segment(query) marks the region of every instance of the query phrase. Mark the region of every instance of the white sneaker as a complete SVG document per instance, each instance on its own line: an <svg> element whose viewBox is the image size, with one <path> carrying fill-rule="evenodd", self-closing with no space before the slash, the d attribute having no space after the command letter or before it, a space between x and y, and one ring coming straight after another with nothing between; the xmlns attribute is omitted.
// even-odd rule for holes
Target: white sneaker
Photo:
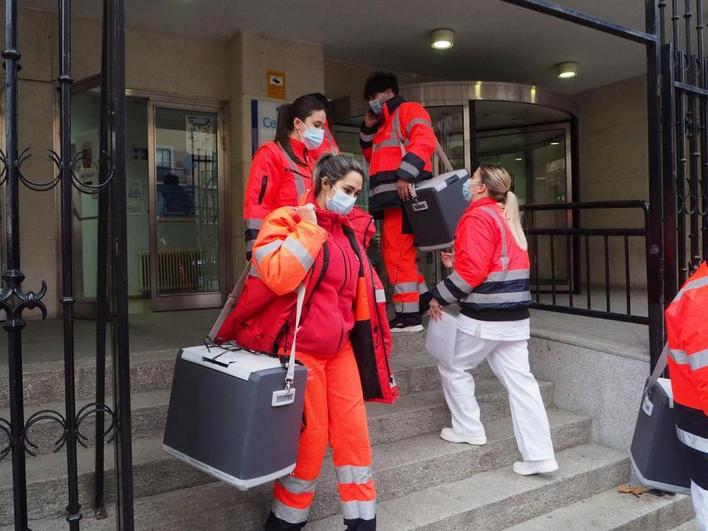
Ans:
<svg viewBox="0 0 708 531"><path fill-rule="evenodd" d="M465 436L457 434L450 428L443 428L440 433L440 437L444 440L453 443L466 443L472 445L481 446L486 444L487 440L486 436Z"/></svg>
<svg viewBox="0 0 708 531"><path fill-rule="evenodd" d="M518 474L526 476L531 475L548 473L556 471L559 467L557 462L554 458L550 460L530 461L518 461L513 464L513 471Z"/></svg>

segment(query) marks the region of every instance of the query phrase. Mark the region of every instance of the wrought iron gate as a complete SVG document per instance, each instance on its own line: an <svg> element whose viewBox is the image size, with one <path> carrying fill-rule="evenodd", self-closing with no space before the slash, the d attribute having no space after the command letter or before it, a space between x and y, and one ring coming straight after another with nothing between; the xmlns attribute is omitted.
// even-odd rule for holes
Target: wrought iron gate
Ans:
<svg viewBox="0 0 708 531"><path fill-rule="evenodd" d="M12 457L15 530L28 530L28 508L25 460L35 455L36 448L31 430L40 422L56 423L62 432L52 451L66 450L67 456L68 497L67 514L70 529L78 530L81 517L78 490L77 452L79 446L86 447L88 440L80 428L93 416L96 422L95 509L99 515L104 514L104 440L115 441L115 468L117 499L117 529L133 530L133 507L127 293L125 139L125 41L123 0L103 0L101 131L98 185L81 183L73 171L81 155L71 153L71 0L58 0L59 71L58 82L60 118L60 151L49 150L49 156L56 167L56 176L36 181L22 173L22 165L31 155L29 148L18 147L18 77L21 55L18 45L17 0L5 0L5 47L2 53L5 72L5 150L0 155L0 178L5 187L6 269L2 275L5 285L0 295L0 306L6 313L4 328L8 335L10 419L0 419L0 429L7 437L8 443L0 452L0 459ZM39 292L25 291L22 284L25 277L21 270L19 225L20 209L19 191L20 185L44 194L60 187L62 308L65 397L65 411L41 410L25 420L23 402L22 336L24 310L39 309L46 318L46 309L42 301L47 289L44 281ZM74 294L72 264L72 187L83 193L99 195L96 375L96 401L76 411L73 314ZM105 392L107 323L110 319L113 368L113 407L107 406Z"/></svg>

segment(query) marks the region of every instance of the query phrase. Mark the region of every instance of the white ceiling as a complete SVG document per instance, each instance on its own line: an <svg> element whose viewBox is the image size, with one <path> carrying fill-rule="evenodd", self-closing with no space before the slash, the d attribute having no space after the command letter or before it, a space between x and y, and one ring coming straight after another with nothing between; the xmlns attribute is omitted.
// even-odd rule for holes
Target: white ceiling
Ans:
<svg viewBox="0 0 708 531"><path fill-rule="evenodd" d="M285 38L323 43L325 57L453 80L469 79L533 83L559 93L572 94L641 74L645 70L644 47L495 0L348 0L126 0L128 25L179 33L226 38L241 30L255 31ZM637 29L644 28L644 0L558 0L563 5L579 9ZM450 27L456 31L456 44L450 51L431 50L427 41L429 31L438 27ZM74 15L94 18L100 17L102 3L97 0L73 0ZM572 80L557 80L553 65L569 59L580 63L580 76ZM56 0L22 0L20 6L49 10L56 10Z"/></svg>

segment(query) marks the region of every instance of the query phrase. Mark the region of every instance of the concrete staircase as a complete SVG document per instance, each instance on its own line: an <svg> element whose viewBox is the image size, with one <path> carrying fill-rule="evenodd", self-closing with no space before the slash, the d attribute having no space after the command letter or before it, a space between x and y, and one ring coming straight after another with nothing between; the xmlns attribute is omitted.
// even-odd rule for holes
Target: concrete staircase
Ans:
<svg viewBox="0 0 708 531"><path fill-rule="evenodd" d="M489 440L486 446L455 445L442 441L437 434L449 421L435 365L423 350L423 334L397 336L392 364L403 395L396 405L367 404L379 505L379 530L492 530L509 528L534 530L605 529L672 529L692 519L690 500L684 497L647 494L639 498L618 494L615 487L629 479L627 454L595 444L591 441L591 418L553 407L554 385L550 382L539 382L547 408L561 470L543 477L521 477L511 472L511 463L518 458L506 393L485 365L477 370L479 398ZM161 445L175 354L173 350L133 354L133 392L134 470L136 530L260 530L269 506L270 485L244 493L220 483L165 454ZM32 440L40 446L41 455L27 458L31 528L35 531L68 529L62 514L67 503L65 452L50 453L57 431L51 426L36 426ZM44 408L63 410L63 387L61 363L47 362L27 365L25 377L27 415ZM325 462L319 489L307 529L328 531L342 529L333 465L329 459ZM107 520L96 520L90 507L93 478L93 449L79 449L80 494L84 509L83 530L114 530L114 509L109 503ZM0 462L0 529L12 529L12 486L10 461ZM77 396L85 402L91 401L95 379L90 361L84 361L77 370ZM107 448L107 500L114 500L112 448ZM7 408L7 389L0 386L0 409ZM0 384L6 387L7 379L0 374ZM0 411L0 416L9 417L8 411ZM87 424L85 435L93 435Z"/></svg>

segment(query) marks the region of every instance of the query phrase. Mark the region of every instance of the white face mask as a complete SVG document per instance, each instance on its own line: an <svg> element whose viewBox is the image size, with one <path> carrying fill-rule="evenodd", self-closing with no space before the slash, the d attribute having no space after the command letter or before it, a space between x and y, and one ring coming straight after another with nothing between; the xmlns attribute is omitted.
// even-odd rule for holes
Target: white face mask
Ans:
<svg viewBox="0 0 708 531"><path fill-rule="evenodd" d="M352 210L356 202L356 197L347 194L340 190L335 188L334 195L326 200L326 209L332 212L342 215L348 215Z"/></svg>
<svg viewBox="0 0 708 531"><path fill-rule="evenodd" d="M324 138L324 129L320 128L312 127L307 127L301 134L302 141L308 149L313 150L318 148L322 145Z"/></svg>

